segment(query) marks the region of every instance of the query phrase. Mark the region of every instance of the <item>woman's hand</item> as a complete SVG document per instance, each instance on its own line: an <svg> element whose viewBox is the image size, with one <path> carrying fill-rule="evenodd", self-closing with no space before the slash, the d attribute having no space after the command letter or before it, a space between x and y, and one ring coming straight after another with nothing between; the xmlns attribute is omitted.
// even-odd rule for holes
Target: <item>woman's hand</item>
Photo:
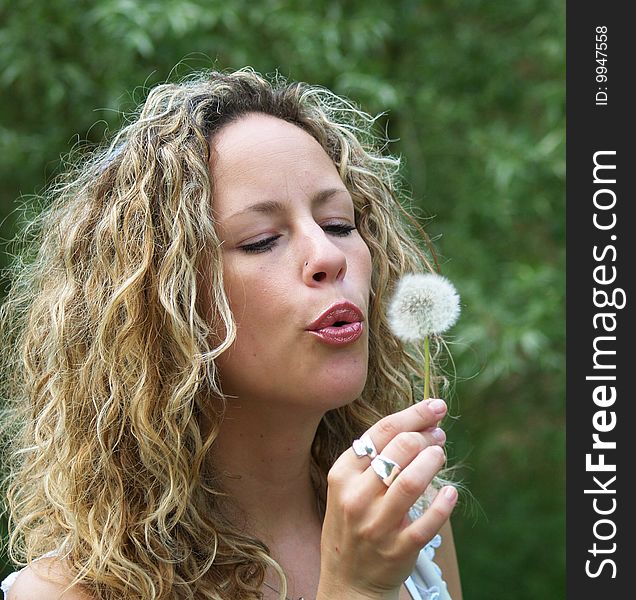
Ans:
<svg viewBox="0 0 636 600"><path fill-rule="evenodd" d="M412 522L408 516L409 509L425 491L446 460L442 447L446 436L436 426L447 410L441 399L422 402L380 420L367 431L378 453L398 463L402 470L388 488L370 466L370 457L359 458L351 448L341 455L328 473L328 489L326 510L321 539L321 571L317 599L341 600L358 599L397 600L400 587L412 572L420 551L434 536L450 516L457 497L456 491L451 485L442 489L424 515Z"/></svg>

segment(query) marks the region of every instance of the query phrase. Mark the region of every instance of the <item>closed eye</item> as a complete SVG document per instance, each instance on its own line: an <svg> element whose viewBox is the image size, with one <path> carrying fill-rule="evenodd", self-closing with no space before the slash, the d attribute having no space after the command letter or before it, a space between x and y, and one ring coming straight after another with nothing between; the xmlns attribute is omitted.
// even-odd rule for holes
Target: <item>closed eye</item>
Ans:
<svg viewBox="0 0 636 600"><path fill-rule="evenodd" d="M260 241L253 244L244 245L239 247L242 250L247 253L260 253L273 250L276 240L282 236L278 235ZM324 226L323 229L339 237L347 236L357 228L355 226L338 224Z"/></svg>

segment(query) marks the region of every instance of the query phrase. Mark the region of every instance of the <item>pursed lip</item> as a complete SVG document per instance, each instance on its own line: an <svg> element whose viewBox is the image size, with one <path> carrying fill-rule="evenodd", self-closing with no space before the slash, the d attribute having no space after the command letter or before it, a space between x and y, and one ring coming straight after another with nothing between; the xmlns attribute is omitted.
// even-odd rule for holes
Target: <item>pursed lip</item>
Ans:
<svg viewBox="0 0 636 600"><path fill-rule="evenodd" d="M331 326L335 323L340 321L349 323L360 322L364 322L364 317L360 308L352 302L346 301L342 301L334 304L328 308L309 325L307 330L312 331L316 331Z"/></svg>

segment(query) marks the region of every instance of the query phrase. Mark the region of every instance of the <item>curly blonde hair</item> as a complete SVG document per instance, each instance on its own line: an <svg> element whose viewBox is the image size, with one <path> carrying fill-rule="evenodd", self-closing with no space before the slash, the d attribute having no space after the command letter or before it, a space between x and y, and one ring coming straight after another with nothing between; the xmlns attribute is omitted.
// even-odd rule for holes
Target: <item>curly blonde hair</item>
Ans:
<svg viewBox="0 0 636 600"><path fill-rule="evenodd" d="M327 472L340 454L379 418L415 403L422 357L418 349L407 349L389 330L385 313L387 298L402 273L437 270L415 239L429 240L400 204L399 159L383 156L373 118L324 88L264 77L247 68L232 73L210 72L152 89L138 114L104 147L94 151L46 193L49 206L25 228L29 243L12 266L13 286L1 310L2 343L3 428L10 474L5 483L11 519L10 553L15 563L26 564L49 550L59 549L76 582L82 583L95 598L248 600L263 597L259 590L269 565L281 578L281 600L286 596L286 577L263 542L246 534L224 518L223 504L230 501L205 459L219 431L226 403L214 361L233 344L237 329L224 290L222 256L211 208L214 187L208 163L211 139L226 124L252 112L265 113L295 124L313 136L332 159L353 198L357 228L371 251L373 269L369 324L369 373L363 393L351 404L328 412L320 423L312 447L312 473L322 517L325 509ZM203 260L213 308L210 314L202 309L198 283Z"/></svg>

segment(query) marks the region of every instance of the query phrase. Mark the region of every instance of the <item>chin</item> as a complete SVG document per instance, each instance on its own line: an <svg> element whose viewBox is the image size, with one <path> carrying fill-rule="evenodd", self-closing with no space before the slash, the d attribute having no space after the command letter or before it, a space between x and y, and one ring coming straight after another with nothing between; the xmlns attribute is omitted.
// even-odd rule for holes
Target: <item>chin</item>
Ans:
<svg viewBox="0 0 636 600"><path fill-rule="evenodd" d="M356 377L348 377L344 379L334 377L333 379L311 390L316 404L322 405L323 409L327 411L342 407L351 403L358 398L364 389L366 381L366 371L364 376Z"/></svg>

